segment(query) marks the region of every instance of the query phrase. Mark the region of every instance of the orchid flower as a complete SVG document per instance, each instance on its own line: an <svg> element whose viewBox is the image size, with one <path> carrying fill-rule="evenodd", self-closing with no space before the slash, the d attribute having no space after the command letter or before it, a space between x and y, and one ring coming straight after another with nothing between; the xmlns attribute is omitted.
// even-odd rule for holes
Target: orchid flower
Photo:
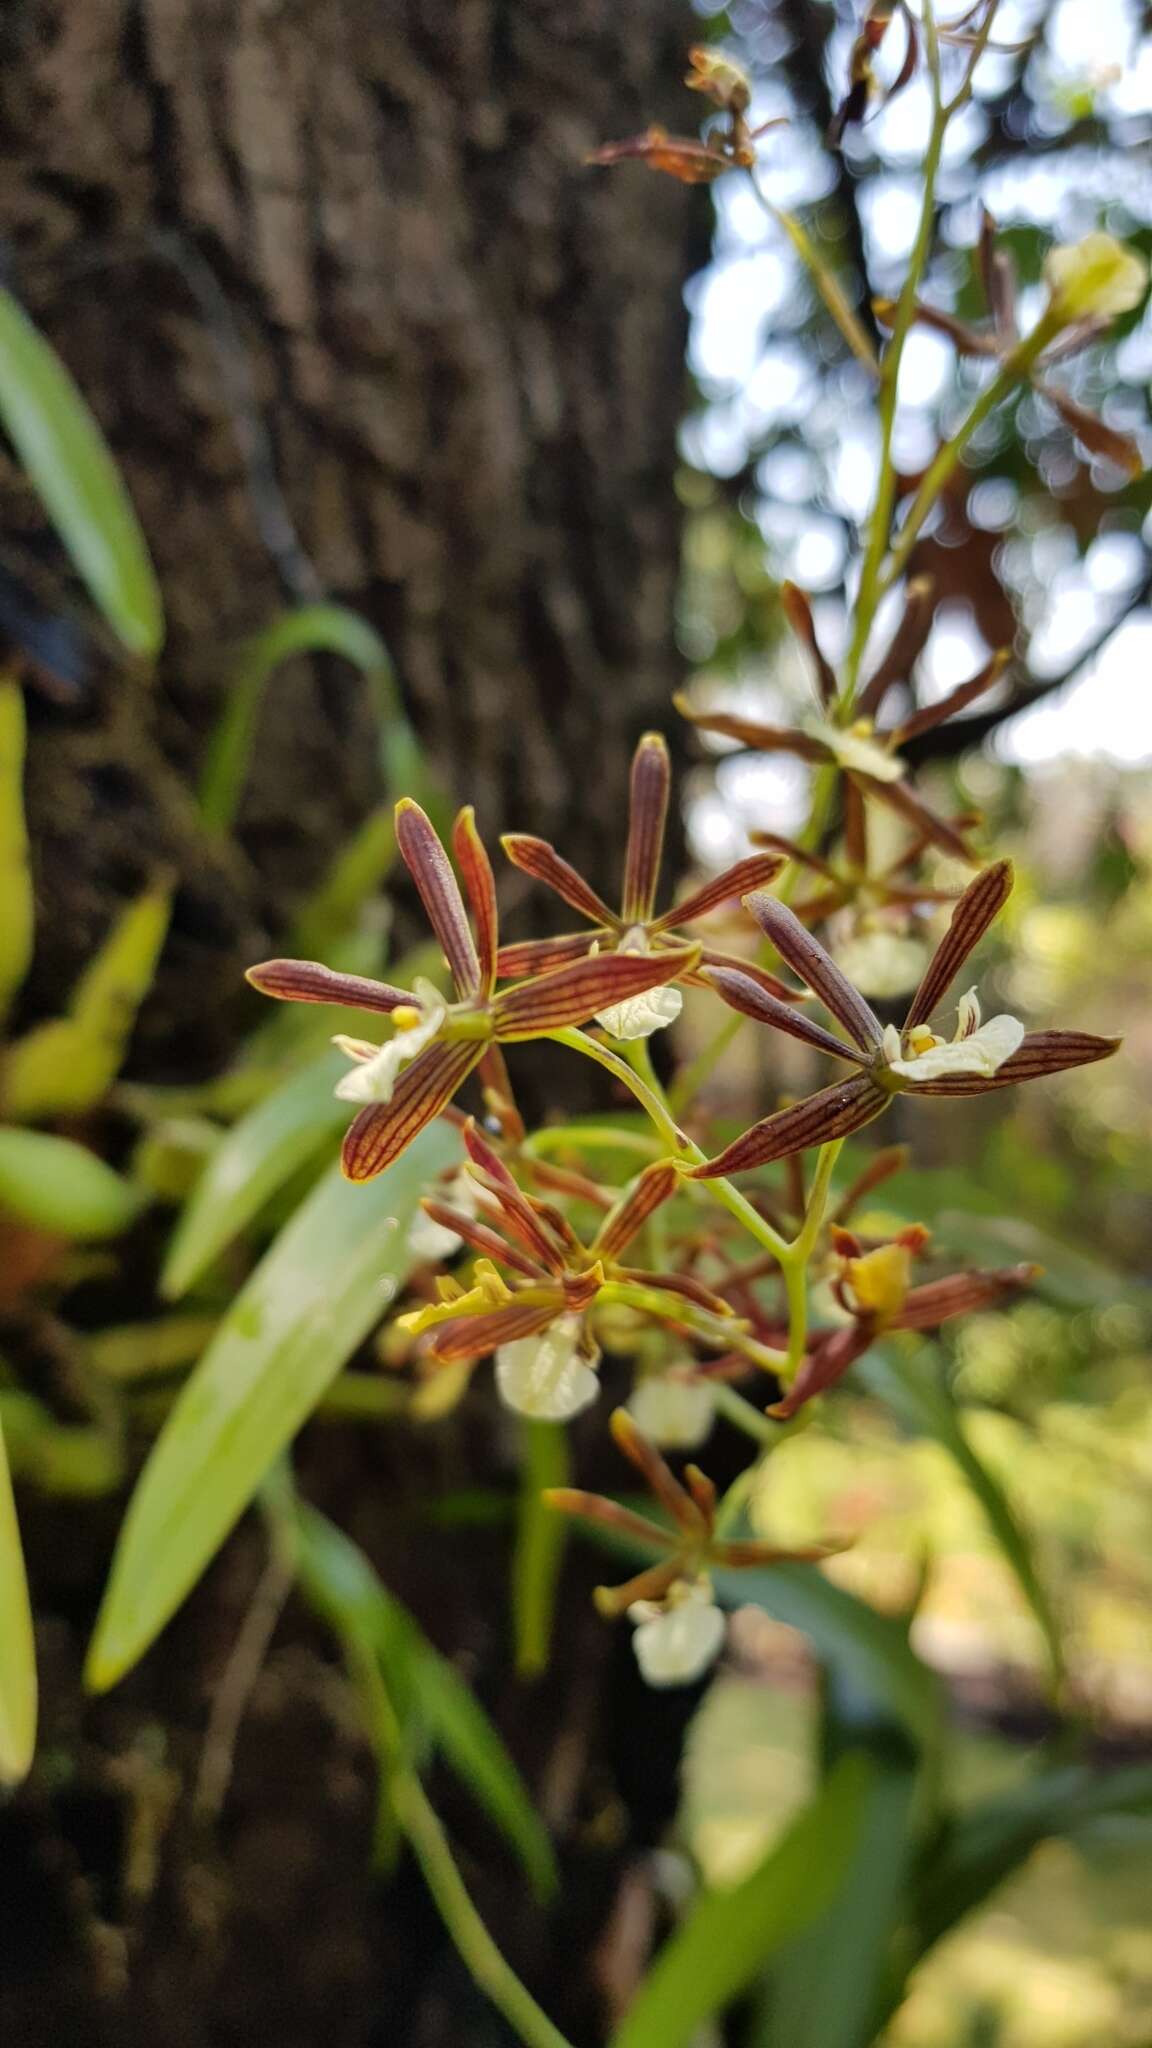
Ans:
<svg viewBox="0 0 1152 2048"><path fill-rule="evenodd" d="M845 778L845 837L862 867L864 799L869 797L885 805L916 831L918 839L971 864L974 860L961 827L939 815L910 788L900 750L905 743L955 715L998 683L1007 665L1008 655L1000 651L973 677L958 686L938 702L921 707L897 725L880 731L875 722L892 687L907 680L926 642L932 621L931 582L921 577L909 585L908 607L888 650L861 693L849 724L837 716L838 681L820 646L807 596L796 585L784 583L780 595L791 626L806 646L814 667L818 709L795 725L776 725L727 713L699 711L682 694L674 699L680 713L701 731L733 739L755 752L786 752L817 766L838 768Z"/></svg>
<svg viewBox="0 0 1152 2048"><path fill-rule="evenodd" d="M669 1520L658 1523L607 1497L572 1488L548 1489L542 1496L547 1505L615 1535L658 1559L619 1587L597 1587L594 1598L599 1611L610 1618L626 1614L636 1627L632 1645L646 1682L659 1688L696 1682L719 1655L726 1634L723 1614L713 1598L709 1567L752 1568L788 1561L817 1561L831 1554L836 1545L789 1553L756 1540L725 1540L716 1531L716 1489L704 1473L689 1463L679 1480L627 1411L617 1408L609 1423L617 1446L637 1470Z"/></svg>
<svg viewBox="0 0 1152 2048"><path fill-rule="evenodd" d="M549 887L590 923L592 930L504 946L497 957L501 976L532 974L564 963L609 955L664 960L670 947L678 947L682 960L684 941L675 936L682 928L724 904L772 881L785 862L778 853L761 853L742 860L659 917L654 914L670 791L670 770L667 747L661 735L650 732L641 738L632 761L629 834L625 858L621 908L615 912L547 841L526 834L507 834L501 843L514 865ZM675 1020L683 1001L678 991L665 985L672 977L653 975L653 986L635 996L610 1003L597 1012L597 1019L610 1034L625 1039L643 1037ZM702 965L739 966L780 1000L787 1001L791 993L778 979L735 957L704 946L700 951L697 966L681 971L680 978L700 983Z"/></svg>
<svg viewBox="0 0 1152 2048"><path fill-rule="evenodd" d="M427 1352L445 1366L495 1353L497 1388L506 1405L537 1418L565 1419L578 1413L596 1398L599 1347L586 1319L602 1288L611 1280L633 1281L667 1297L670 1324L689 1306L730 1322L732 1312L719 1297L688 1276L654 1274L624 1265L621 1257L655 1209L675 1193L680 1178L674 1163L662 1160L646 1168L611 1207L588 1245L581 1244L557 1207L524 1192L486 1137L469 1121L463 1137L476 1190L476 1214L429 1198L422 1205L427 1216L481 1254L472 1288L463 1290L453 1281L442 1283L441 1300L400 1318L400 1326L419 1336L431 1331Z"/></svg>
<svg viewBox="0 0 1152 2048"><path fill-rule="evenodd" d="M1004 1014L983 1022L974 990L960 1001L955 1037L945 1041L929 1025L946 991L1006 901L1012 886L1012 864L1005 859L981 872L958 899L948 929L929 962L902 1026L884 1026L828 953L787 907L762 892L746 899L746 906L783 958L823 1002L846 1036L842 1039L789 1004L780 1003L739 970L713 967L707 973L731 1006L857 1068L852 1077L759 1122L717 1156L691 1171L698 1179L730 1175L853 1133L879 1115L898 1092L921 1096L970 1096L1100 1060L1113 1054L1121 1041L1072 1030L1027 1033L1019 1020Z"/></svg>
<svg viewBox="0 0 1152 2048"><path fill-rule="evenodd" d="M928 1231L915 1225L894 1239L868 1249L852 1234L834 1225L831 1237L839 1268L832 1288L836 1301L852 1320L846 1327L817 1333L801 1366L782 1399L767 1411L780 1420L790 1419L807 1401L836 1383L883 1333L932 1330L954 1317L998 1305L1028 1286L1041 1271L1036 1265L1020 1264L1007 1268L956 1273L918 1286L911 1285L912 1262L928 1241Z"/></svg>
<svg viewBox="0 0 1152 2048"><path fill-rule="evenodd" d="M492 1046L532 1039L587 1020L610 1005L635 999L697 966L700 949L683 944L654 953L634 950L538 962L554 971L524 970L533 976L497 993L498 957L497 905L492 871L469 807L458 813L452 845L472 909L473 931L452 867L432 823L417 803L405 798L396 807L396 838L455 983L456 1001L444 1000L428 982L418 981L412 992L366 977L336 972L314 961L272 960L248 969L248 980L265 994L281 1000L340 1005L391 1016L397 1035L383 1046L341 1035L335 1042L357 1064L337 1086L337 1096L362 1105L344 1140L342 1170L353 1181L369 1180L385 1170L446 1106Z"/></svg>

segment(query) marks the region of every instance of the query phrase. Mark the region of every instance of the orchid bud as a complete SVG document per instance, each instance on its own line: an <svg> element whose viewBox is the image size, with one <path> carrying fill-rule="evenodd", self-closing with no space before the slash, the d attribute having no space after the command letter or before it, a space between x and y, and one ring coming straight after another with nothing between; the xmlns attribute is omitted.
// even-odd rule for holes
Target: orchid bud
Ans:
<svg viewBox="0 0 1152 2048"><path fill-rule="evenodd" d="M1044 276L1050 292L1050 309L1065 326L1086 319L1111 320L1135 308L1144 296L1148 281L1148 267L1145 259L1107 233L1095 232L1076 244L1054 246L1044 262Z"/></svg>

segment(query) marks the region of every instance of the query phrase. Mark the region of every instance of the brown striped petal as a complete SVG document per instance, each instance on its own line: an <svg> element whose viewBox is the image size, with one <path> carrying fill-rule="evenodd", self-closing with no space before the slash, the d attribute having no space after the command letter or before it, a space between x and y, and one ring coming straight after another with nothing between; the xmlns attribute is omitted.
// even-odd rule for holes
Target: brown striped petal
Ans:
<svg viewBox="0 0 1152 2048"><path fill-rule="evenodd" d="M498 918L495 885L490 860L476 829L474 809L470 806L462 809L456 818L453 830L453 851L473 914L480 976L479 993L486 998L495 986L497 962Z"/></svg>
<svg viewBox="0 0 1152 2048"><path fill-rule="evenodd" d="M730 900L739 900L752 890L765 887L774 880L786 863L783 857L763 854L748 857L730 867L726 871L685 898L670 911L650 923L648 929L653 933L675 929L709 913Z"/></svg>
<svg viewBox="0 0 1152 2048"><path fill-rule="evenodd" d="M905 610L887 651L858 698L855 709L858 716L875 718L888 692L896 683L906 682L926 643L932 625L934 606L934 581L927 575L910 579L905 592Z"/></svg>
<svg viewBox="0 0 1152 2048"><path fill-rule="evenodd" d="M645 1168L627 1190L601 1225L592 1248L598 1256L611 1260L617 1257L637 1234L649 1216L673 1194L681 1178L677 1167L670 1161L660 1161Z"/></svg>
<svg viewBox="0 0 1152 2048"><path fill-rule="evenodd" d="M723 968L712 968L705 977L730 1006L746 1015L782 1031L833 1057L863 1065L867 1063L867 1055L853 1046L847 1045L792 1005L783 1002L761 987L742 971Z"/></svg>
<svg viewBox="0 0 1152 2048"><path fill-rule="evenodd" d="M676 1479L670 1467L657 1448L640 1430L627 1409L617 1407L610 1416L609 1428L618 1447L641 1475L652 1494L680 1528L703 1529L703 1517L691 1497Z"/></svg>
<svg viewBox="0 0 1152 2048"><path fill-rule="evenodd" d="M890 1321L888 1328L902 1330L931 1330L950 1318L994 1305L1031 1284L1043 1270L1035 1264L1020 1264L1009 1268L956 1274L912 1289L906 1297L903 1308Z"/></svg>
<svg viewBox="0 0 1152 2048"><path fill-rule="evenodd" d="M800 1003L804 1001L806 992L791 987L753 961L704 946L701 952L700 969L687 978L697 985L708 985L705 969L720 967L739 972L781 1002Z"/></svg>
<svg viewBox="0 0 1152 2048"><path fill-rule="evenodd" d="M545 1277L540 1266L524 1252L508 1242L495 1230L464 1212L427 1197L420 1205L430 1219L457 1235L474 1250L501 1262L526 1277L538 1281Z"/></svg>
<svg viewBox="0 0 1152 2048"><path fill-rule="evenodd" d="M745 905L785 961L821 1000L861 1050L872 1051L881 1043L882 1032L879 1020L861 995L853 987L833 959L787 906L767 894L755 892L746 899Z"/></svg>
<svg viewBox="0 0 1152 2048"><path fill-rule="evenodd" d="M513 943L500 947L497 957L497 973L499 979L516 980L547 971L587 955L597 943L597 935L593 930L579 933ZM604 932L603 939L614 946L618 937L614 930Z"/></svg>
<svg viewBox="0 0 1152 2048"><path fill-rule="evenodd" d="M574 909L594 923L617 930L621 921L584 879L547 841L528 834L511 833L503 836L501 843L509 859L522 871L549 887Z"/></svg>
<svg viewBox="0 0 1152 2048"><path fill-rule="evenodd" d="M483 1055L483 1043L474 1041L459 1043L432 1043L401 1073L389 1103L369 1105L358 1113L345 1136L342 1149L342 1166L345 1176L352 1181L366 1181L381 1173L444 1108Z"/></svg>
<svg viewBox="0 0 1152 2048"><path fill-rule="evenodd" d="M1102 456L1133 479L1141 475L1144 465L1140 446L1135 438L1112 427L1098 416L1078 403L1062 388L1044 381L1036 387L1054 408L1064 423L1092 454Z"/></svg>
<svg viewBox="0 0 1152 2048"><path fill-rule="evenodd" d="M782 606L794 633L807 647L816 670L818 696L823 707L830 708L835 702L838 694L836 676L819 645L809 599L806 593L789 581L785 581L780 588Z"/></svg>
<svg viewBox="0 0 1152 2048"><path fill-rule="evenodd" d="M476 997L481 991L481 970L459 887L442 844L426 813L410 798L402 798L396 807L397 842L462 997Z"/></svg>
<svg viewBox="0 0 1152 2048"><path fill-rule="evenodd" d="M788 1420L809 1400L838 1382L867 1349L872 1340L871 1323L862 1321L849 1328L838 1330L816 1345L803 1361L794 1380L779 1401L766 1411L777 1420Z"/></svg>
<svg viewBox="0 0 1152 2048"><path fill-rule="evenodd" d="M1013 869L1010 861L1003 859L981 872L965 890L957 902L948 929L936 950L913 998L904 1025L905 1030L929 1020L962 967L1008 899L1013 886Z"/></svg>
<svg viewBox="0 0 1152 2048"><path fill-rule="evenodd" d="M980 673L961 684L936 703L924 707L899 727L893 735L893 745L898 749L907 741L947 721L989 690L999 681L1011 660L1011 650L1003 649L998 651Z"/></svg>
<svg viewBox="0 0 1152 2048"><path fill-rule="evenodd" d="M974 857L960 830L933 810L909 787L906 780L883 782L852 770L852 777L868 795L894 811L920 834L922 844L933 844L953 857L972 864Z"/></svg>
<svg viewBox="0 0 1152 2048"><path fill-rule="evenodd" d="M584 1022L601 1010L692 972L699 962L699 948L687 947L653 954L611 954L591 957L504 991L495 999L494 1016L497 1037L504 1042L533 1038L552 1030Z"/></svg>
<svg viewBox="0 0 1152 2048"><path fill-rule="evenodd" d="M734 714L696 712L682 695L673 698L678 711L701 731L733 739L752 750L767 752L781 751L790 752L813 763L822 763L833 759L825 743L796 728L777 726L742 718Z"/></svg>
<svg viewBox="0 0 1152 2048"><path fill-rule="evenodd" d="M1000 345L1011 345L1017 337L1016 315L1017 275L1015 259L1010 250L996 247L997 224L988 210L984 207L978 246L981 275L986 299Z"/></svg>
<svg viewBox="0 0 1152 2048"><path fill-rule="evenodd" d="M1085 1032L1052 1030L1028 1034L1016 1052L991 1076L956 1075L914 1085L911 1092L917 1095L946 1096L969 1096L1039 1078L1058 1072L1103 1060L1116 1052L1122 1042L1120 1037L1100 1037Z"/></svg>
<svg viewBox="0 0 1152 2048"><path fill-rule="evenodd" d="M868 1074L858 1074L764 1120L738 1138L718 1156L691 1170L690 1178L707 1179L745 1171L855 1132L881 1113L890 1098Z"/></svg>
<svg viewBox="0 0 1152 2048"><path fill-rule="evenodd" d="M830 881L838 881L835 871L829 863L815 853L787 837L766 831L755 830L748 834L754 844L779 853L787 860L791 860L820 874Z"/></svg>
<svg viewBox="0 0 1152 2048"><path fill-rule="evenodd" d="M680 1296L684 1301L703 1308L720 1317L731 1317L734 1312L730 1303L690 1275L684 1274L659 1274L636 1268L618 1266L616 1270L621 1277L653 1290ZM741 1360L741 1370L746 1369L747 1361ZM674 1305L668 1313L674 1315Z"/></svg>
<svg viewBox="0 0 1152 2048"><path fill-rule="evenodd" d="M246 969L246 979L262 993L279 1000L346 1006L386 1014L413 1002L411 993L367 977L337 972L317 962L274 958Z"/></svg>
<svg viewBox="0 0 1152 2048"><path fill-rule="evenodd" d="M651 917L658 885L670 789L670 765L666 741L659 733L647 733L641 738L633 759L630 781L630 820L623 879L622 918L626 926L644 923Z"/></svg>
<svg viewBox="0 0 1152 2048"><path fill-rule="evenodd" d="M544 1330L564 1311L565 1304L558 1292L555 1298L545 1303L518 1305L513 1301L506 1306L483 1314L462 1316L438 1325L432 1334L427 1347L434 1357L446 1363L482 1357L501 1346Z"/></svg>

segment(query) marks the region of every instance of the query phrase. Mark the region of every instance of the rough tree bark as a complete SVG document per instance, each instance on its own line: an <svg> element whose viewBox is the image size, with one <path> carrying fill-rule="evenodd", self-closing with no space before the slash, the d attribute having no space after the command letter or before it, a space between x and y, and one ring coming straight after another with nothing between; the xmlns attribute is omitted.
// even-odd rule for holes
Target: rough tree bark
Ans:
<svg viewBox="0 0 1152 2048"><path fill-rule="evenodd" d="M653 118L684 124L679 84L691 10L659 0L32 0L12 0L0 16L0 228L7 273L92 400L123 465L166 591L170 641L151 685L103 652L80 699L36 708L29 782L42 936L31 1007L56 1001L121 902L159 859L180 873L175 924L141 1050L154 1073L210 1066L236 1042L240 969L281 933L294 900L377 796L365 693L339 664L299 664L279 677L235 844L206 846L188 794L225 686L227 644L320 590L359 606L387 637L412 714L448 784L476 801L487 835L513 823L556 836L577 863L608 880L620 857L629 748L641 729L664 720L678 665L672 626L679 539L673 472L685 325L680 286L705 253L706 206L668 180L584 170L586 151ZM81 1709L78 1666L116 1516L30 1500L25 1518L40 1612L48 1764L0 1830L0 2033L22 2046L238 2048L266 2038L283 2047L485 2048L509 2037L469 1988L412 1873L369 1879L372 1774L327 1648L292 1614L253 1698L220 1831L194 1833L185 1799L208 1706L259 1568L259 1539L241 1535L144 1667L107 1702ZM576 2043L600 2039L604 2006L591 1963L631 1855L665 1823L685 1700L637 1707L632 1660L589 1611L590 1564L572 1566L556 1672L533 1692L507 1680L505 1533L413 1533L413 1504L476 1479L514 1485L515 1446L481 1398L435 1444L413 1432L328 1437L304 1451L310 1489L361 1539L494 1706L559 1833L569 1873L564 1918L537 1915L467 1808L447 1807L485 1911ZM0 469L0 562L42 593L59 577L59 553L14 469ZM633 1955L624 1914L613 1966L618 1977Z"/></svg>
<svg viewBox="0 0 1152 2048"><path fill-rule="evenodd" d="M166 589L171 634L155 688L105 667L84 706L51 712L31 768L44 920L40 988L54 991L149 859L174 859L184 880L156 1031L195 1008L202 1056L227 1022L241 962L377 795L364 691L346 671L306 664L278 679L242 821L242 855L209 853L198 839L186 795L225 687L227 645L320 589L357 605L385 632L414 716L450 786L476 799L486 832L517 824L561 837L574 858L599 872L618 857L628 747L645 725L664 719L678 667L672 628L679 523L671 473L683 371L682 281L702 254L702 208L670 180L587 171L581 160L598 141L677 115L688 11L652 0L294 0L85 0L84 6L20 0L0 20L0 224L11 276L91 398L123 463ZM10 474L0 504L9 560L54 556Z"/></svg>

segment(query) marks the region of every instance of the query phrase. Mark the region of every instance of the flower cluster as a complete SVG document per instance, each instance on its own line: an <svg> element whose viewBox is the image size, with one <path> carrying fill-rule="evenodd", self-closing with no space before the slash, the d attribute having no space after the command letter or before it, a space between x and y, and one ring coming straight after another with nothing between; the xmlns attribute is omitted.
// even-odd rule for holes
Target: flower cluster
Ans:
<svg viewBox="0 0 1152 2048"><path fill-rule="evenodd" d="M990 319L976 328L922 301L923 248L898 303L876 308L893 337L884 371L891 392L910 322L931 324L993 371L968 420L930 465L898 532L892 530L900 490L889 447L843 664L834 666L805 593L785 583L780 603L810 665L815 692L808 714L777 724L680 701L693 728L760 752L789 754L814 772L811 817L796 840L763 825L742 858L675 902L659 896L672 778L665 739L645 733L632 758L624 872L612 902L544 838L512 831L501 842L510 865L560 898L581 922L573 930L500 942L495 877L470 808L459 811L446 848L428 815L407 798L396 807L396 841L443 955L443 972L404 987L300 960L269 960L248 973L264 994L388 1019L385 1038L336 1037L350 1064L336 1091L355 1111L342 1148L343 1171L355 1182L382 1174L436 1116L459 1126L464 1155L426 1195L408 1245L416 1271L387 1343L390 1362L424 1376L415 1411L427 1417L463 1394L476 1363L490 1356L504 1406L540 1422L575 1423L623 1373L611 1432L656 1499L662 1520L575 1487L552 1491L550 1505L605 1530L645 1561L637 1576L596 1596L604 1613L630 1617L639 1666L654 1686L698 1680L723 1648L729 1571L776 1562L780 1554L739 1534L740 1484L718 1508L714 1484L692 1463L678 1477L661 1454L694 1451L721 1417L759 1444L836 1385L873 1344L1005 1301L1037 1278L1032 1265L914 1275L930 1239L918 1222L897 1230L862 1212L867 1198L905 1163L902 1147L875 1149L839 1182L840 1146L903 1100L968 1098L1105 1059L1119 1040L1076 1029L1032 1030L1007 1011L984 1016L975 986L948 995L1010 896L1011 863L987 856L977 815L949 815L914 783L910 744L997 688L1011 661L1002 649L941 700L927 701L917 674L934 626L934 585L907 572L912 548L970 436L1002 395L1031 384L1087 447L1133 469L1139 451L1050 380L1050 371L1138 301L1148 282L1143 260L1102 234L1048 256L1048 302L1031 334L1018 334L1014 271L986 216L977 253ZM712 110L702 139L674 138L658 128L595 153L600 165L633 158L692 184L755 166L750 80L725 55L697 48L686 83ZM764 1115L734 1137L713 1118L705 1082L733 1027L746 1018L841 1065L843 1077L797 1101L771 1096ZM516 1104L504 1049L545 1039L596 1060L630 1095L630 1117L528 1130ZM837 138L908 81L921 61L921 35L902 0L878 0L866 10L835 125ZM733 1015L665 1097L646 1041L679 1022L686 989L718 997ZM961 17L925 38L924 62L938 68L940 42L969 53L960 106L993 23L990 0L977 0ZM798 224L766 206L786 228L855 354L878 367ZM898 76L884 88L875 61L897 12L906 38ZM900 590L903 608L884 653L869 658L881 599ZM877 918L904 937L898 973L876 967ZM480 1081L484 1125L455 1105L458 1093ZM901 1022L872 1006L915 985ZM975 874L962 891L938 871L941 858ZM945 905L951 918L929 957L928 926ZM724 947L705 921L725 913Z"/></svg>

